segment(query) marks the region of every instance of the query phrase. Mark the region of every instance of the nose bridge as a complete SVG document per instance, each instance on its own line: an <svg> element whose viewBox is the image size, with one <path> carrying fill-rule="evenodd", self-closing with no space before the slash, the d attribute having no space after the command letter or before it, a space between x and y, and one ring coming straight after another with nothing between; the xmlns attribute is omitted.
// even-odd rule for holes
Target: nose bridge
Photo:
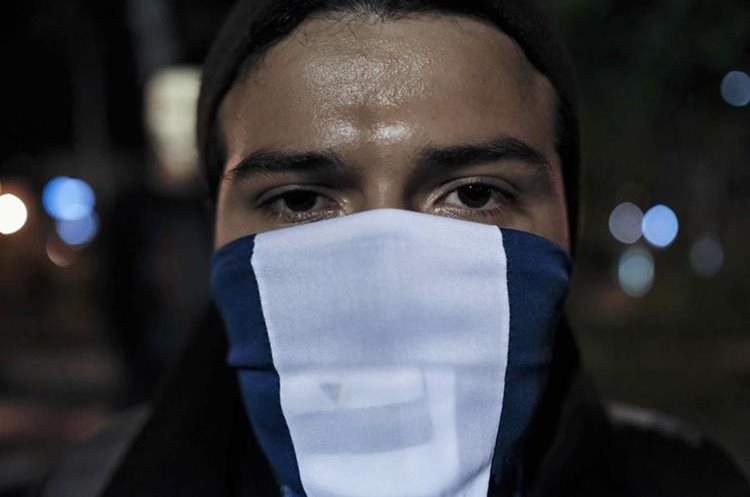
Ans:
<svg viewBox="0 0 750 497"><path fill-rule="evenodd" d="M408 152L405 147L393 146L386 146L381 142L374 141L364 146L368 150L359 157L363 162L363 173L361 191L361 200L356 207L360 211L386 208L410 210L414 209L415 199L411 198L408 187L411 170Z"/></svg>
<svg viewBox="0 0 750 497"><path fill-rule="evenodd" d="M362 192L364 198L357 210L369 210L383 208L408 209L412 208L406 187L411 169L410 164L410 148L413 131L409 125L398 119L370 112L367 118L358 123L365 131L360 135L363 139L358 145L358 159L364 162L364 172Z"/></svg>
<svg viewBox="0 0 750 497"><path fill-rule="evenodd" d="M406 209L410 209L410 203L405 196L403 186L403 182L393 174L382 174L375 177L369 177L365 179L365 187L363 193L363 201L360 210L368 210L384 208Z"/></svg>

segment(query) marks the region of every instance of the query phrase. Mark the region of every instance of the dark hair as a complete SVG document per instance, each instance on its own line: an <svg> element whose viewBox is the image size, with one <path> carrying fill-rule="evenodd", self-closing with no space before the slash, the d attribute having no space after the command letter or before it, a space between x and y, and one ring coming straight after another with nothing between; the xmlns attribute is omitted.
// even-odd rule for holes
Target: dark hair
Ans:
<svg viewBox="0 0 750 497"><path fill-rule="evenodd" d="M217 121L217 113L222 100L239 76L249 70L276 43L290 34L306 20L314 16L330 13L374 14L384 21L397 19L409 14L429 13L468 16L490 23L515 40L533 66L549 79L557 91L556 108L557 151L561 159L571 235L571 243L575 243L578 210L579 152L575 86L572 68L566 51L543 14L531 0L241 0L233 8L219 33L205 63L198 110L198 146L212 201L216 198L225 160L224 144Z"/></svg>

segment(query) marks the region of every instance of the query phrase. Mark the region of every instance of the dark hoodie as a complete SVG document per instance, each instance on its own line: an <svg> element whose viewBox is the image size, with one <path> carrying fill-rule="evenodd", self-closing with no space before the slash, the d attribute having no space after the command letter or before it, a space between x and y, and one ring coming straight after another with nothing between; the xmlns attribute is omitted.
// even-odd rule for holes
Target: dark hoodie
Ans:
<svg viewBox="0 0 750 497"><path fill-rule="evenodd" d="M43 493L50 497L123 496L278 496L280 491L249 426L240 397L235 373L225 363L227 345L221 320L213 311L198 331L153 408L128 413L70 455ZM524 447L521 480L522 495L529 497L620 496L646 497L695 496L750 497L750 486L735 465L721 449L695 431L644 410L606 407L582 371L573 335L563 320L558 330L550 379ZM223 162L222 149L215 118L221 101L241 71L313 13L330 9L335 0L242 0L231 13L206 62L198 118L199 146L211 191L216 192ZM385 0L370 2L392 12L439 11L483 18L516 40L532 64L550 79L558 94L558 152L562 161L571 230L571 240L575 240L579 169L578 130L572 72L565 51L541 14L528 0L434 1ZM508 490L495 481L490 485L489 496L507 496Z"/></svg>
<svg viewBox="0 0 750 497"><path fill-rule="evenodd" d="M241 497L280 497L279 489L248 424L239 394L235 373L224 364L227 345L220 320L213 312L186 350L183 359L154 406L126 413L95 437L71 453L48 484L43 495L50 497L153 497L184 496ZM711 441L679 423L640 409L605 406L582 371L570 332L563 326L557 341L551 380L524 451L524 496L531 497L715 497L750 497L750 486L730 458ZM491 484L489 496L502 495L504 489Z"/></svg>

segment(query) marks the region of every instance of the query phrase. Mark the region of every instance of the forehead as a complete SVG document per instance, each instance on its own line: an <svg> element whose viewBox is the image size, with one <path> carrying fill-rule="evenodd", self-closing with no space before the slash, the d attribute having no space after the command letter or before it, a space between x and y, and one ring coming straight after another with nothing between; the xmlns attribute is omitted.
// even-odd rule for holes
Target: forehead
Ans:
<svg viewBox="0 0 750 497"><path fill-rule="evenodd" d="M308 20L267 52L255 66L235 83L222 104L220 121L230 157L245 155L255 149L267 147L322 148L383 142L384 135L405 129L433 145L494 139L500 134L523 139L550 157L554 154L554 122L555 92L547 78L534 69L514 41L491 25L469 18L439 15L420 15L385 21L351 15L340 17L327 16Z"/></svg>

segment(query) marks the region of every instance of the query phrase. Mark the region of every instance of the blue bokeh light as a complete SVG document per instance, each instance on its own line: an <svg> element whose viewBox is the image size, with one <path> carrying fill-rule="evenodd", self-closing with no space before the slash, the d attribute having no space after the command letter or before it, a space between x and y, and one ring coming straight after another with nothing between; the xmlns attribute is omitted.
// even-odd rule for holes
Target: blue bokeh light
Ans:
<svg viewBox="0 0 750 497"><path fill-rule="evenodd" d="M48 214L58 221L73 221L86 218L92 214L96 201L94 192L90 185L79 179L63 176L58 176L49 181L45 186L42 193L42 203Z"/></svg>
<svg viewBox="0 0 750 497"><path fill-rule="evenodd" d="M741 71L730 71L722 80L720 87L722 98L729 104L736 107L742 107L750 103L750 75Z"/></svg>
<svg viewBox="0 0 750 497"><path fill-rule="evenodd" d="M56 232L60 239L69 245L76 246L85 244L91 241L97 234L99 227L99 220L95 213L91 212L89 215L79 219L71 220L58 220L56 224Z"/></svg>
<svg viewBox="0 0 750 497"><path fill-rule="evenodd" d="M659 248L663 248L669 246L675 239L679 231L679 224L677 216L672 209L662 204L658 204L649 209L645 214L642 221L642 232L645 239L652 245Z"/></svg>

